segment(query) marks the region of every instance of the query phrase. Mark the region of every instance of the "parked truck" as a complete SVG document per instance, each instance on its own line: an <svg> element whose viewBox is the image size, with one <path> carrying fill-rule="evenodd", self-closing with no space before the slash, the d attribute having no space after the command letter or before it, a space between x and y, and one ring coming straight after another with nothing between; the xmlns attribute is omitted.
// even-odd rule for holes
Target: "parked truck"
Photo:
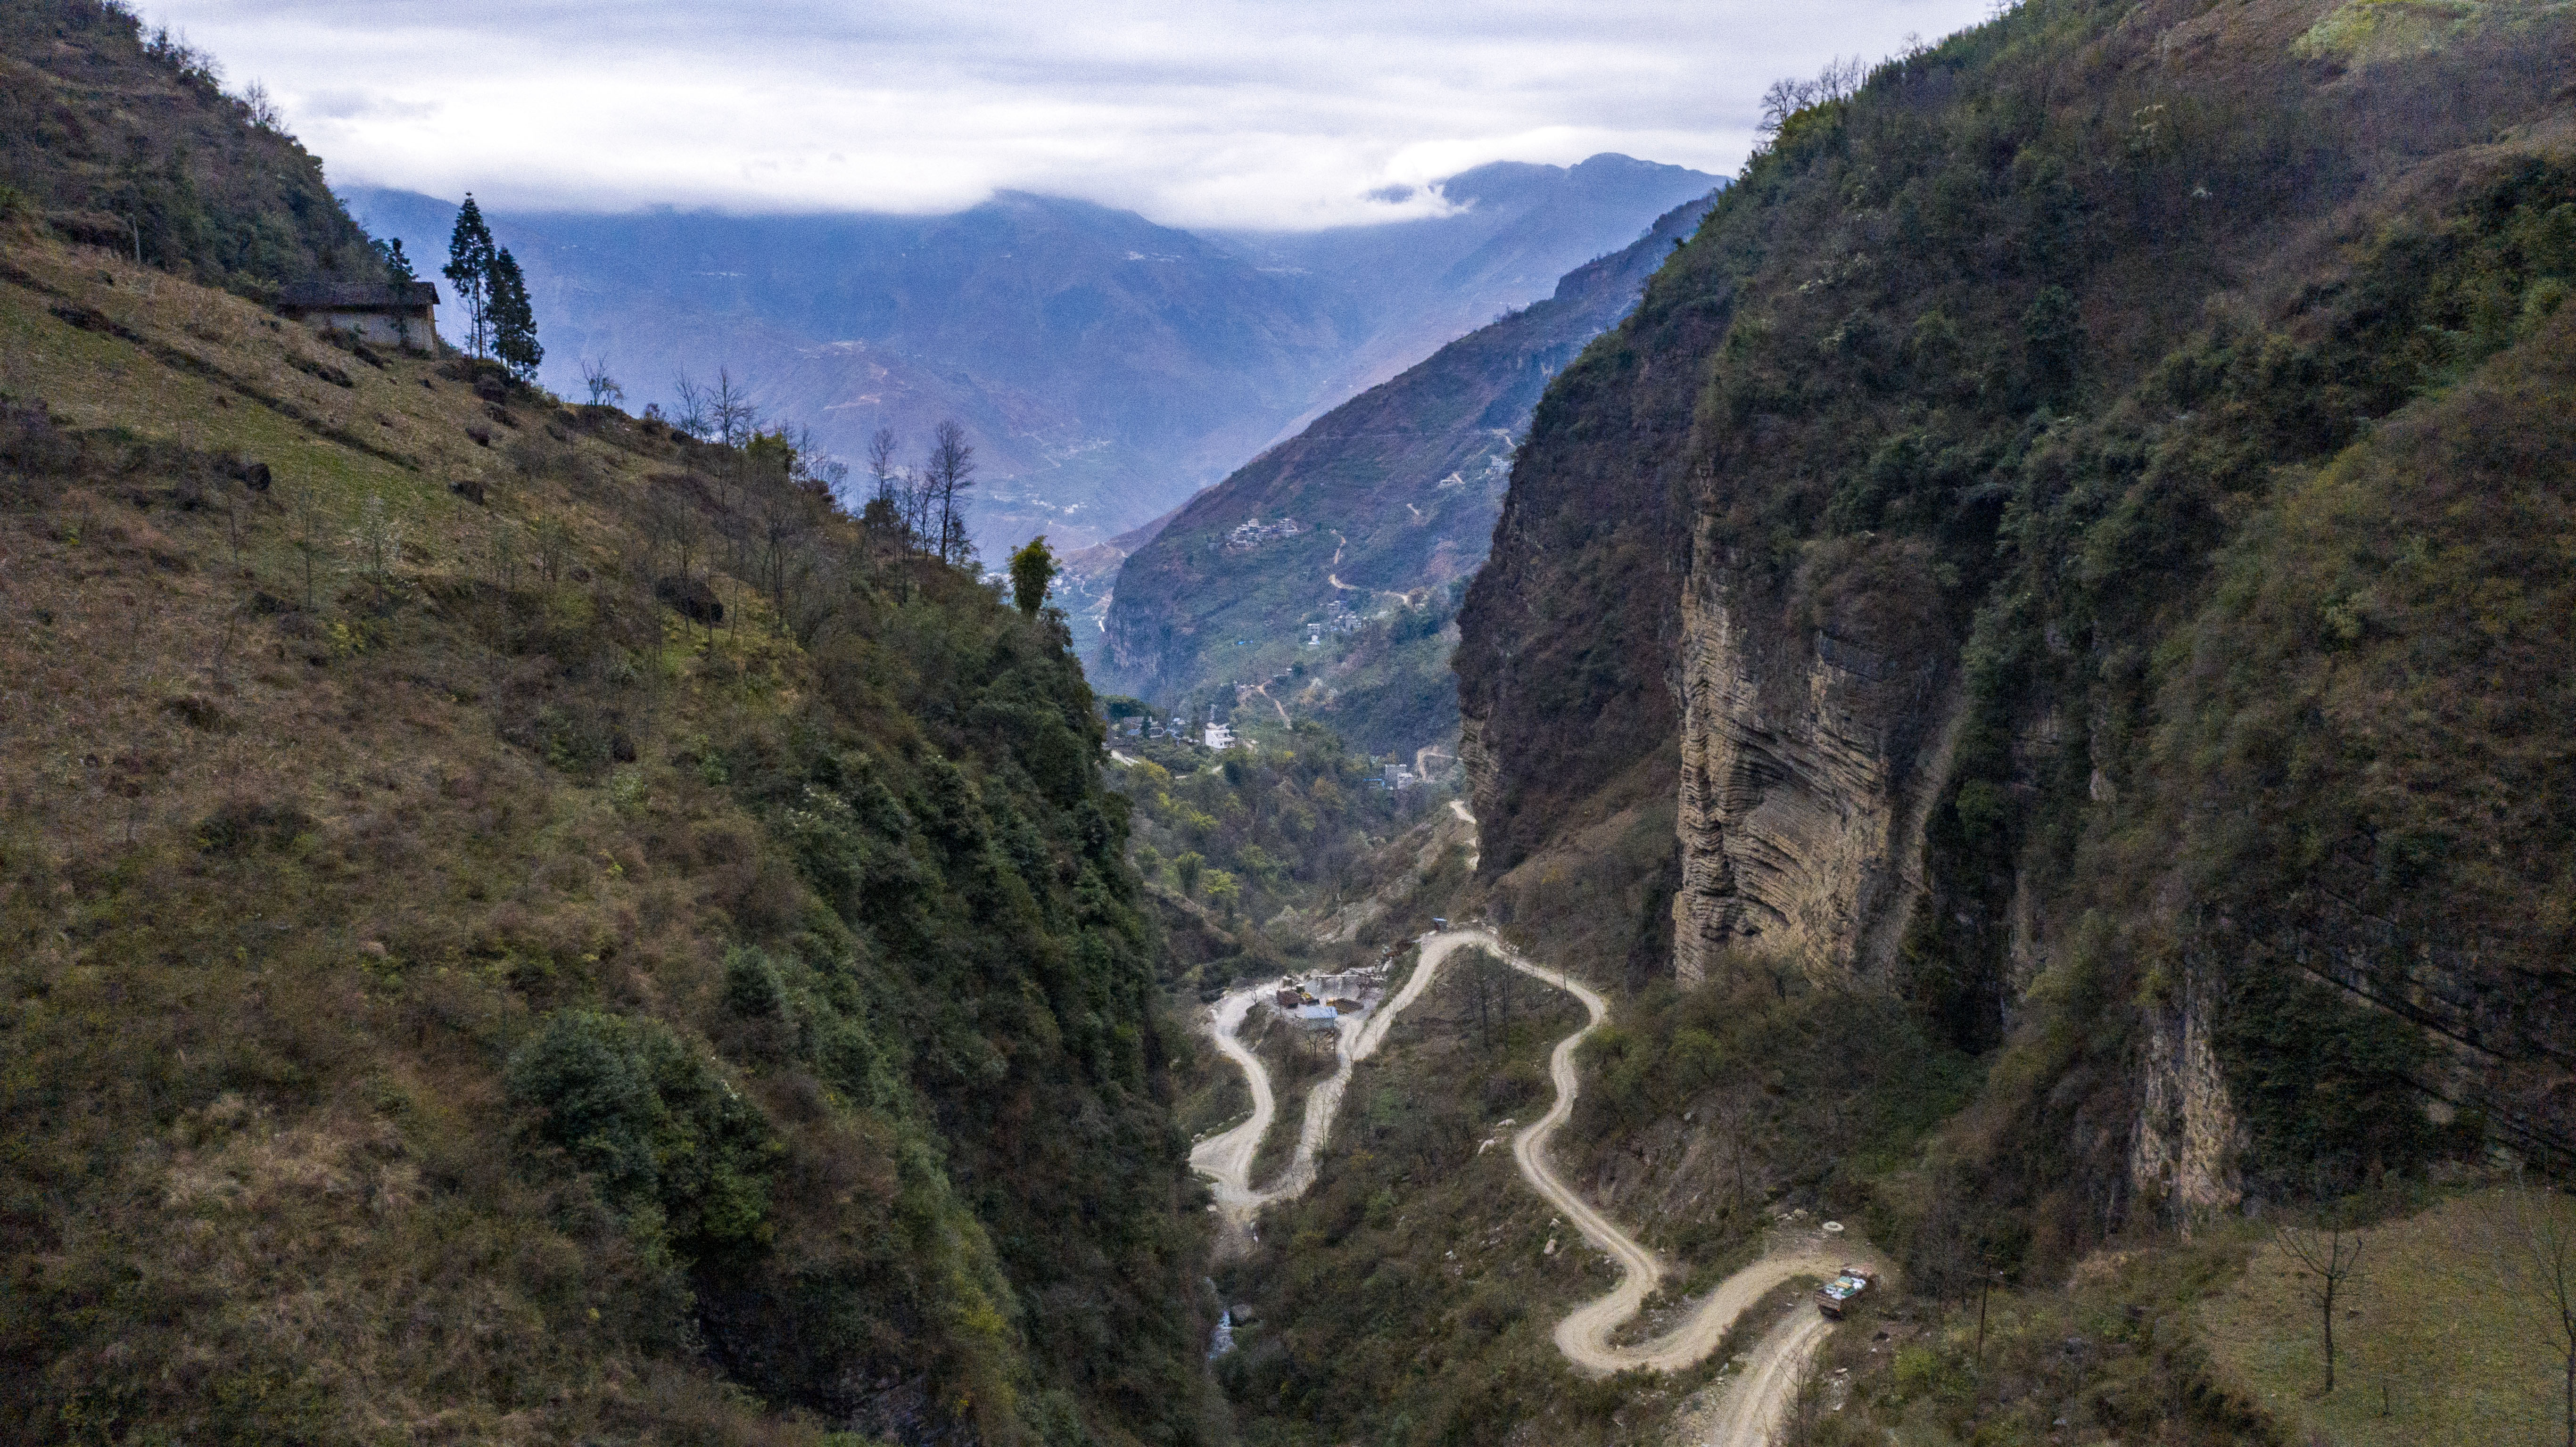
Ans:
<svg viewBox="0 0 2576 1447"><path fill-rule="evenodd" d="M1844 1265L1835 1277L1819 1287L1815 1294L1820 1311L1826 1318L1842 1320L1847 1307L1874 1287L1877 1274L1867 1266L1854 1264Z"/></svg>

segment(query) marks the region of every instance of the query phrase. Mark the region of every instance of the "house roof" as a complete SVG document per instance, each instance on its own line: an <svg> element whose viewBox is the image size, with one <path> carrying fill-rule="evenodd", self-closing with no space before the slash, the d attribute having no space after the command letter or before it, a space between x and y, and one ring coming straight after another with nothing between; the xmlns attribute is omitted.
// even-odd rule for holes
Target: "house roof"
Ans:
<svg viewBox="0 0 2576 1447"><path fill-rule="evenodd" d="M276 306L283 311L317 311L412 310L436 305L440 299L434 283L416 281L404 283L359 283L307 282L291 284L281 289Z"/></svg>

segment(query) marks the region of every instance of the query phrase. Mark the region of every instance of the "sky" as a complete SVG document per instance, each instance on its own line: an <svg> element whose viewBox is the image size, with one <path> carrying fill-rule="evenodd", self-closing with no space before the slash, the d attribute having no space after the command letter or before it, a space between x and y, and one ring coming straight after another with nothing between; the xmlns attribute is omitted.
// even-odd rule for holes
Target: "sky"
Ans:
<svg viewBox="0 0 2576 1447"><path fill-rule="evenodd" d="M1081 197L1189 228L1301 229L1431 214L1445 203L1421 184L1494 159L1566 164L1603 150L1731 174L1748 153L1762 88L1846 54L1875 59L1982 19L1990 0L1702 0L1297 0L1291 4L1222 0L777 0L724 4L639 0L145 0L144 13L215 56L235 93L260 83L336 185L385 185L520 209L621 210L658 204L746 212L955 211L1005 188Z"/></svg>

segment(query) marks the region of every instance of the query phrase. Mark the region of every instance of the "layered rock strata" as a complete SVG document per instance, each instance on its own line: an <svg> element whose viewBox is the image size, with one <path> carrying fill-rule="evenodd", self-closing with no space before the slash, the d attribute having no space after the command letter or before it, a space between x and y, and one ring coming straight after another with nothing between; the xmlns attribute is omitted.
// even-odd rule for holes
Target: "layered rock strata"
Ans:
<svg viewBox="0 0 2576 1447"><path fill-rule="evenodd" d="M1758 601L1732 603L1722 547L1703 529L1682 603L1676 683L1681 705L1677 832L1682 874L1673 907L1675 976L1686 985L1703 981L1730 950L1751 949L1788 961L1812 979L1884 977L1912 903L1920 894L1923 815L1946 767L1948 727L1956 712L1945 686L1947 653L1886 652L1824 626L1791 643ZM1849 632L1908 633L1849 617Z"/></svg>

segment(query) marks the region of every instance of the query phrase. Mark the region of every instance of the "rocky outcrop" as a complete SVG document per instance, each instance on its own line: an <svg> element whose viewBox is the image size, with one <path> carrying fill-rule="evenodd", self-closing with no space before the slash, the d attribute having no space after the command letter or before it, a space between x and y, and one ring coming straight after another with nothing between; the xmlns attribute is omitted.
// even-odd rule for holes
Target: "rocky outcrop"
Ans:
<svg viewBox="0 0 2576 1447"><path fill-rule="evenodd" d="M2130 1183L2138 1201L2183 1224L2235 1207L2243 1199L2239 1163L2245 1149L2245 1132L2234 1109L2211 1038L2208 992L2190 983L2190 975L2169 1004L2147 1010L2146 1043L2139 1070L2140 1108L2130 1155Z"/></svg>
<svg viewBox="0 0 2576 1447"><path fill-rule="evenodd" d="M1911 905L1923 890L1920 863L1924 814L1946 768L1948 728L1957 711L1946 689L1948 647L1914 627L1890 628L1868 615L1932 602L1918 586L1881 599L1799 639L1779 639L1782 619L1762 619L1759 598L1730 599L1723 545L1703 528L1682 603L1677 683L1682 709L1677 824L1682 880L1673 902L1675 976L1687 985L1705 979L1725 952L1746 947L1792 962L1812 979L1884 977ZM1899 575L1920 570L1921 560L1898 548L1877 570ZM1909 652L1884 651L1890 633L1904 635Z"/></svg>

